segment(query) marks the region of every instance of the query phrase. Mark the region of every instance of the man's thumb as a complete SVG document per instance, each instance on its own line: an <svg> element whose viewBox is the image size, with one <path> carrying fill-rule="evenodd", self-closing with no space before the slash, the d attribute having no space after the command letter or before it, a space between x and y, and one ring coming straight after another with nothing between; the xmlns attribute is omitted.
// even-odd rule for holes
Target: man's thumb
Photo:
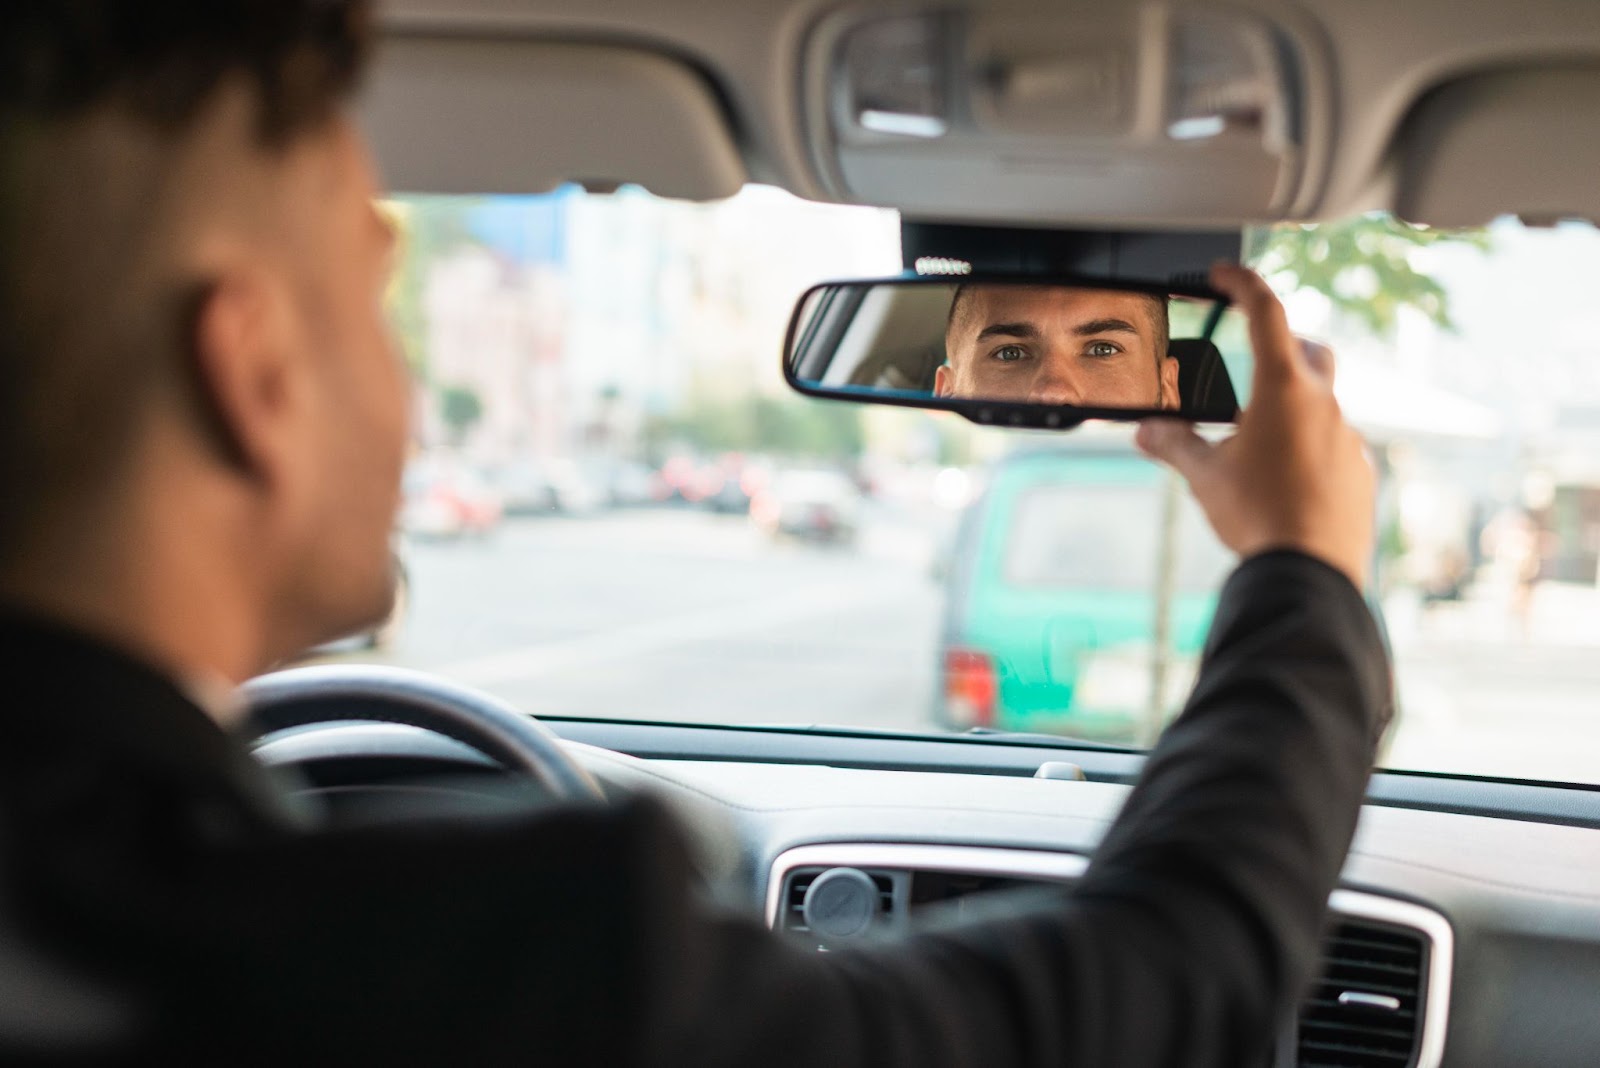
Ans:
<svg viewBox="0 0 1600 1068"><path fill-rule="evenodd" d="M1150 457L1172 467L1187 480L1192 481L1211 454L1213 447L1196 433L1191 425L1174 419L1149 419L1140 423L1135 440L1140 450Z"/></svg>

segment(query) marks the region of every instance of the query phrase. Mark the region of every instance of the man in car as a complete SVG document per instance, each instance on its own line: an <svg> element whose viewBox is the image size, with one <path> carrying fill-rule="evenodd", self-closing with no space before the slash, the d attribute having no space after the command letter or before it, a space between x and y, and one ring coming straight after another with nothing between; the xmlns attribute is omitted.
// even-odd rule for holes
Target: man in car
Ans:
<svg viewBox="0 0 1600 1068"><path fill-rule="evenodd" d="M1261 1063L1313 972L1325 906L1354 827L1387 696L1385 654L1359 592L1370 548L1372 474L1330 394L1327 359L1302 354L1265 284L1240 268L1217 267L1212 280L1250 316L1256 355L1255 399L1232 440L1212 445L1178 423L1142 427L1141 444L1182 471L1225 542L1245 559L1223 592L1198 685L1075 889L1010 918L850 953L804 954L747 917L714 914L695 896L684 838L656 804L645 801L360 828L307 826L230 733L239 713L229 688L298 650L383 617L390 597L388 539L406 434L407 382L379 311L394 239L372 202L380 187L344 104L368 49L367 8L354 0L13 0L0 11L0 593L5 702L0 721L0 1059L52 1062L715 1065L1235 1065Z"/></svg>
<svg viewBox="0 0 1600 1068"><path fill-rule="evenodd" d="M970 284L959 287L953 297L945 335L946 363L936 371L936 396L1105 408L1176 410L1180 404L1178 360L1168 354L1169 329L1166 300L1159 296L1079 287Z"/></svg>

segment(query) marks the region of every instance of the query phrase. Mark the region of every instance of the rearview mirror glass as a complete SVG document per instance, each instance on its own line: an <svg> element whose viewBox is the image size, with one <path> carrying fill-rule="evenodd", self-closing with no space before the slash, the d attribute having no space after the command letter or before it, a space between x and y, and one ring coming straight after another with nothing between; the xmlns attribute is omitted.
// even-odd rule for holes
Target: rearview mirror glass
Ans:
<svg viewBox="0 0 1600 1068"><path fill-rule="evenodd" d="M1184 291L1116 283L971 277L900 279L829 283L813 288L800 301L790 327L786 349L786 378L800 392L816 396L955 411L980 423L1065 429L1090 418L1133 419L1159 413L1201 422L1234 422L1241 402L1228 365L1214 341L1226 307L1219 296L1204 289Z"/></svg>

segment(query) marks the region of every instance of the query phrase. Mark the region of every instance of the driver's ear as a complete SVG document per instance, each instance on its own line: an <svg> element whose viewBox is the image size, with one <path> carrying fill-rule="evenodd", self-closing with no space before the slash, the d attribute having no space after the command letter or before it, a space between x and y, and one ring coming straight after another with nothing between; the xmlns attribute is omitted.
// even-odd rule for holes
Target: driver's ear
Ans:
<svg viewBox="0 0 1600 1068"><path fill-rule="evenodd" d="M1163 409L1180 410L1183 406L1183 401L1180 395L1180 367L1178 359L1169 355L1160 359L1160 384L1159 407Z"/></svg>
<svg viewBox="0 0 1600 1068"><path fill-rule="evenodd" d="M942 398L952 396L951 382L952 374L949 364L941 364L936 370L934 386L934 396Z"/></svg>
<svg viewBox="0 0 1600 1068"><path fill-rule="evenodd" d="M220 272L196 299L191 340L192 377L205 428L219 459L248 479L277 482L293 447L293 422L301 391L288 337L285 303L265 272L245 267Z"/></svg>

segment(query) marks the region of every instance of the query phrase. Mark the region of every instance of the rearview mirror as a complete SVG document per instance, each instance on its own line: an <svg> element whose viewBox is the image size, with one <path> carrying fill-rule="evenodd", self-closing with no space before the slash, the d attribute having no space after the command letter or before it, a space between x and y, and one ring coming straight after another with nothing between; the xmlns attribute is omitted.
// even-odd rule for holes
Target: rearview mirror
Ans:
<svg viewBox="0 0 1600 1068"><path fill-rule="evenodd" d="M1089 419L1135 419L1150 415L1168 415L1199 422L1233 422L1241 404L1223 356L1212 340L1227 305L1221 296L1203 287L1184 290L1116 282L969 276L832 282L815 287L802 296L790 325L785 352L785 377L796 390L813 396L954 411L983 424L1065 429Z"/></svg>

